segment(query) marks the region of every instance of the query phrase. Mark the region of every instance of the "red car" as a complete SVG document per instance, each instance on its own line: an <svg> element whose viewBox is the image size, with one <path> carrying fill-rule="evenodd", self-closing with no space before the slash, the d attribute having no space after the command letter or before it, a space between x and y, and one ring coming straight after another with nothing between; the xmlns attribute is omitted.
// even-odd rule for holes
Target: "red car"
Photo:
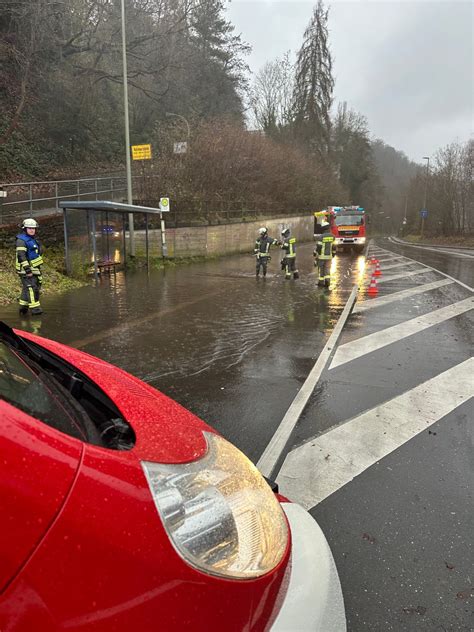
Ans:
<svg viewBox="0 0 474 632"><path fill-rule="evenodd" d="M180 405L124 371L87 354L49 340L13 330L0 323L0 631L47 632L66 630L73 632L242 631L345 630L344 608L338 576L329 547L319 527L307 512L276 494L251 462L240 451Z"/></svg>

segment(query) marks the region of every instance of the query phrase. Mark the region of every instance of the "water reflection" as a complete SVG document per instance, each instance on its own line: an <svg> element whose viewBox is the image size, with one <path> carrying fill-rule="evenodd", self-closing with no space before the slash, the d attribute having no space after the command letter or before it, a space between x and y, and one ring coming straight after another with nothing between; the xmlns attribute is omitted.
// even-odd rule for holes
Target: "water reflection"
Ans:
<svg viewBox="0 0 474 632"><path fill-rule="evenodd" d="M312 244L300 246L298 265L302 275L298 281L285 281L279 272L276 260L271 262L267 279L255 281L252 260L247 256L236 256L194 265L145 272L119 272L115 275L103 275L98 284L58 297L46 297L44 318L35 321L28 319L19 322L15 305L1 310L0 315L10 324L78 347L112 362L141 377L158 384L164 376L184 377L226 370L237 365L256 350L258 361L265 362L263 354L268 337L278 334L292 340L294 345L293 353L301 349L302 341L318 332L326 334L336 321L353 285L362 273L361 256L357 259L349 255L337 256L331 263L332 281L330 288L319 288L311 254Z"/></svg>

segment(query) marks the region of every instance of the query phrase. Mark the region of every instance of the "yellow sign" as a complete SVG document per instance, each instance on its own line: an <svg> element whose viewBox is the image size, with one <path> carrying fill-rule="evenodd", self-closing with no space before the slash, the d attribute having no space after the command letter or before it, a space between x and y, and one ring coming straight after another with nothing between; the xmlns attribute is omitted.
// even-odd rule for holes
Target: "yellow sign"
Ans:
<svg viewBox="0 0 474 632"><path fill-rule="evenodd" d="M132 148L132 156L133 160L147 160L152 158L151 148L151 144L143 144L141 145L134 145L130 148Z"/></svg>

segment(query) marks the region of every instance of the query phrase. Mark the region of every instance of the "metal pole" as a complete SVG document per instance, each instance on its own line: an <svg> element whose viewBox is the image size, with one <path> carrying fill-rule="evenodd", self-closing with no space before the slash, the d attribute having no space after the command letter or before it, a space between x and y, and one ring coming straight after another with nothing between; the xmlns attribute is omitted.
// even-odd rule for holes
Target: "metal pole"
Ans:
<svg viewBox="0 0 474 632"><path fill-rule="evenodd" d="M128 99L127 67L126 44L125 21L125 0L121 0L121 15L122 37L123 76L124 109L125 127L126 162L127 184L127 200L129 205L133 204L132 185L131 169L130 146L129 114ZM131 212L128 217L129 223L130 251L131 258L135 256L134 221L133 215Z"/></svg>
<svg viewBox="0 0 474 632"><path fill-rule="evenodd" d="M429 172L429 165L430 157L423 157L423 159L427 160L427 165L425 181L424 199L423 206L423 210L427 209L426 208L427 200L428 176ZM424 226L425 218L426 217L422 216L421 227L421 233L420 237L421 241L423 239L424 231Z"/></svg>
<svg viewBox="0 0 474 632"><path fill-rule="evenodd" d="M92 241L93 250L94 268L94 272L95 280L98 281L98 265L97 258L96 235L96 228L95 215L95 211L92 211L91 215Z"/></svg>
<svg viewBox="0 0 474 632"><path fill-rule="evenodd" d="M149 230L148 217L148 213L145 213L145 227L146 247L146 261L147 271L149 271Z"/></svg>
<svg viewBox="0 0 474 632"><path fill-rule="evenodd" d="M69 254L68 240L67 221L67 210L65 207L63 210L64 233L65 252L66 272L69 277L71 274L71 266Z"/></svg>
<svg viewBox="0 0 474 632"><path fill-rule="evenodd" d="M162 258L165 259L167 255L167 249L165 231L165 223L162 212L160 212L161 243L162 243Z"/></svg>

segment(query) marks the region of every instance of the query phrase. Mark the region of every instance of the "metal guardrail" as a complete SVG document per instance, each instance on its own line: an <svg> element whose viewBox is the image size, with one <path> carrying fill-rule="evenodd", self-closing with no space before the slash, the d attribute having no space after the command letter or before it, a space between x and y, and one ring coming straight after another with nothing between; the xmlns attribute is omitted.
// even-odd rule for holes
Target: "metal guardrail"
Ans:
<svg viewBox="0 0 474 632"><path fill-rule="evenodd" d="M0 197L0 227L17 223L24 217L43 217L62 213L58 203L63 200L75 200L79 201L104 199L120 201L125 197L127 186L125 175L108 175L66 180L25 182L0 185L0 191L6 192L6 197ZM308 208L287 209L278 209L271 205L245 200L219 201L188 198L189 199L171 200L171 211L166 214L167 225L171 227L213 225L254 221L259 219L283 217L312 211ZM158 207L159 200L150 198L149 184L156 176L149 176L133 175L134 202L144 206Z"/></svg>
<svg viewBox="0 0 474 632"><path fill-rule="evenodd" d="M59 208L59 200L97 200L100 196L115 200L122 197L127 188L125 175L123 176L102 176L70 180L24 182L5 184L0 187L6 193L6 197L0 197L0 226L13 223L26 214L32 217L39 217L62 212ZM136 180L142 176L134 176Z"/></svg>

